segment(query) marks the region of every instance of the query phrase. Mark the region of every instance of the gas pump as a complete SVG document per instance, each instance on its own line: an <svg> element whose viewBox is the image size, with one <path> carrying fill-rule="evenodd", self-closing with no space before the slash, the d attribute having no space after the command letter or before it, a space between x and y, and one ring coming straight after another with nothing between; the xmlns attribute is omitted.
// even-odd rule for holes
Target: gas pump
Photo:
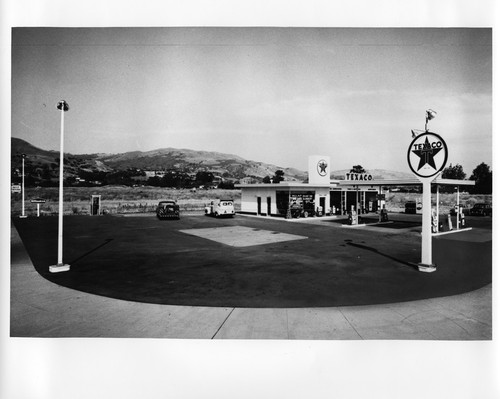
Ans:
<svg viewBox="0 0 500 399"><path fill-rule="evenodd" d="M459 206L459 214L458 212L459 217L458 221L459 225L459 228L464 228L465 226L465 217L463 211L463 207L461 206Z"/></svg>
<svg viewBox="0 0 500 399"><path fill-rule="evenodd" d="M388 220L388 214L384 203L383 207L380 212L379 218L379 222L387 222Z"/></svg>
<svg viewBox="0 0 500 399"><path fill-rule="evenodd" d="M101 195L92 195L91 198L90 215L100 215L101 213Z"/></svg>
<svg viewBox="0 0 500 399"><path fill-rule="evenodd" d="M358 223L358 215L357 213L354 205L351 205L351 210L349 213L348 220L348 224L351 225L357 225Z"/></svg>
<svg viewBox="0 0 500 399"><path fill-rule="evenodd" d="M432 233L437 233L438 231L438 217L435 209L432 209L431 218L431 229Z"/></svg>
<svg viewBox="0 0 500 399"><path fill-rule="evenodd" d="M454 207L454 211L456 215L456 229L458 230L465 227L465 216L463 210L463 206L459 205L455 205ZM451 210L448 216L449 225L451 231L453 228L451 218Z"/></svg>

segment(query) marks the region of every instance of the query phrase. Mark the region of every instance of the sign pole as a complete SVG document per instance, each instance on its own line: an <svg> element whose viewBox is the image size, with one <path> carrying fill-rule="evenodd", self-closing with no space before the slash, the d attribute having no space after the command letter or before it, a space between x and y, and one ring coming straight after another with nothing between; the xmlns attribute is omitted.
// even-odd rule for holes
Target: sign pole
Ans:
<svg viewBox="0 0 500 399"><path fill-rule="evenodd" d="M433 272L436 270L436 266L432 262L432 229L431 222L432 224L431 199L431 178L420 178L423 186L422 209L422 232L421 255L421 261L418 265L419 271L424 272Z"/></svg>
<svg viewBox="0 0 500 399"><path fill-rule="evenodd" d="M68 110L69 108L66 102L63 100L57 104L57 108L61 111L61 123L60 152L60 157L59 180L59 204L58 227L58 259L56 265L49 266L49 271L53 273L57 272L70 271L70 265L63 263L63 177L64 149L64 112Z"/></svg>
<svg viewBox="0 0 500 399"><path fill-rule="evenodd" d="M440 221L439 212L439 184L436 184L436 212L438 219L438 233L439 231L439 226L440 224L439 219Z"/></svg>
<svg viewBox="0 0 500 399"><path fill-rule="evenodd" d="M422 224L421 261L418 265L418 270L422 272L432 272L436 271L436 266L432 261L432 213L431 190L431 183L442 170L446 164L448 153L447 145L443 139L435 133L429 132L427 131L415 137L410 144L407 155L410 168L422 183L423 190L422 195ZM439 195L436 200L439 202Z"/></svg>

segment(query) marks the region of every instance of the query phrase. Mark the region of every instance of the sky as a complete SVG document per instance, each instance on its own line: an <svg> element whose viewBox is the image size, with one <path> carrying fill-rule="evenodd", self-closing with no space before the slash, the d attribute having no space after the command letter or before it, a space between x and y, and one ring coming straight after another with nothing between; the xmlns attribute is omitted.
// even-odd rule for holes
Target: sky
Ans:
<svg viewBox="0 0 500 399"><path fill-rule="evenodd" d="M384 169L408 172L407 151L412 138L411 129L424 129L426 109L437 111L437 117L429 122L429 130L443 136L449 148L448 164L461 164L468 177L480 162L492 163L492 30L484 28L252 28L200 28L14 28L12 32L12 136L26 140L39 148L58 150L60 137L60 113L54 105L63 98L71 108L65 115L65 151L75 154L144 151L168 147L231 153L247 159L306 170L309 155L326 155L331 157L331 170L347 169L359 164L366 169Z"/></svg>

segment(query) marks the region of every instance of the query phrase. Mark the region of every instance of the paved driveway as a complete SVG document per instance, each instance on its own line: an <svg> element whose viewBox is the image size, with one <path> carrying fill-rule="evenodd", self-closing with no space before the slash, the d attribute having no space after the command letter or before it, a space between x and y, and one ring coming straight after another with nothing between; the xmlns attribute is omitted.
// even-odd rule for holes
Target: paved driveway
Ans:
<svg viewBox="0 0 500 399"><path fill-rule="evenodd" d="M458 295L411 301L359 306L283 306L279 307L257 306L188 306L140 302L113 298L84 292L49 281L36 271L15 228L12 228L11 303L11 336L46 337L118 337L196 338L211 339L225 338L254 339L407 339L430 340L490 340L492 335L491 306L491 285L487 283L480 288ZM416 276L439 276L440 268L434 274L420 274L394 260L380 255L386 263L392 264L391 270L402 270ZM286 234L297 233L293 223L277 222L281 225L265 229ZM324 230L323 225L308 229L316 232L308 235L308 240L289 241L289 245L317 238L317 229ZM355 249L357 253L372 252L364 248L353 247L345 241L342 250ZM203 217L200 222L203 228L219 221ZM370 245L362 242L357 229L351 233L361 245ZM157 221L152 218L145 226L154 226ZM250 218L243 218L237 225L245 224ZM139 220L139 218L121 218L128 220ZM196 219L190 223L198 224Z"/></svg>

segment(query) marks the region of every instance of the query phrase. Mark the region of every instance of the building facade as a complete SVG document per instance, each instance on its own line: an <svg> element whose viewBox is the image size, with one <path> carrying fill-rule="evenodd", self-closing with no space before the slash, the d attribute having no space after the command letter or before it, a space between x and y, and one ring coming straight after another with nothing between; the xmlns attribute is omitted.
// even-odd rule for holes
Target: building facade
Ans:
<svg viewBox="0 0 500 399"><path fill-rule="evenodd" d="M348 173L344 180L330 180L330 157L314 155L309 157L308 168L309 183L285 182L266 184L239 184L234 187L241 188L241 213L266 216L290 217L290 211L296 207L302 210L304 216L317 215L346 215L352 210L357 210L358 214L376 212L385 206L385 193L388 188L398 186L421 186L421 182L417 178L384 180L385 179L375 179L369 174ZM442 185L465 186L474 185L474 181L443 179L438 177L433 184Z"/></svg>

